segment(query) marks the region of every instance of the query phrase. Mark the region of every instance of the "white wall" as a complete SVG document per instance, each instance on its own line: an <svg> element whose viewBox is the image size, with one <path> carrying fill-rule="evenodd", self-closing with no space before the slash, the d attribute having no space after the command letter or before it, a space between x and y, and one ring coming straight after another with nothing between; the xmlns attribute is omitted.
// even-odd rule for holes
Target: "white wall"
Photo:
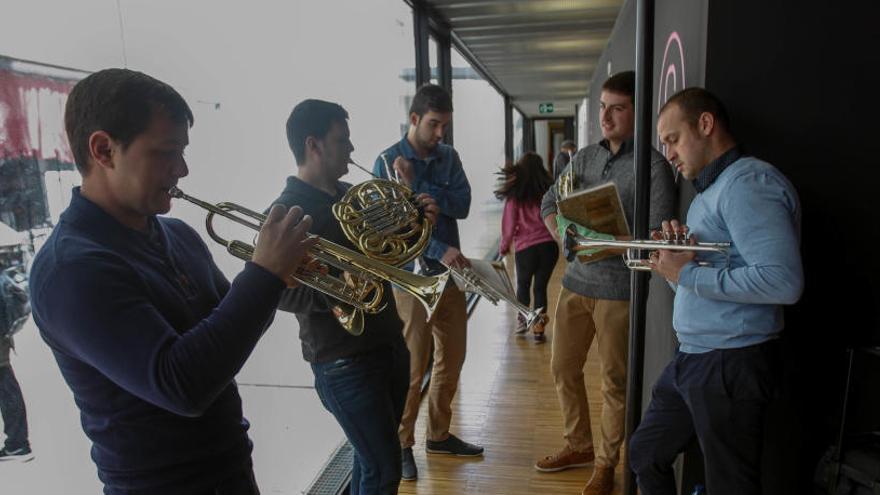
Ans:
<svg viewBox="0 0 880 495"><path fill-rule="evenodd" d="M321 0L228 2L204 0L120 0L125 46L124 55L116 0L3 0L2 13L15 13L0 32L0 54L90 71L121 66L143 71L174 86L187 99L195 115L187 156L191 174L181 182L181 189L212 201L233 200L262 210L280 192L285 177L296 170L283 127L293 105L305 98L319 98L339 102L349 111L355 160L369 168L380 150L400 137L400 125L406 117L402 94L413 94L413 84L398 78L402 68L413 66L412 15L408 7L398 0L327 2ZM198 227L203 213L188 205L177 205L171 212ZM219 265L230 275L240 270L240 263L212 245ZM348 180L360 183L366 176L356 169Z"/></svg>
<svg viewBox="0 0 880 495"><path fill-rule="evenodd" d="M550 139L548 122L545 120L536 120L534 123L534 136L536 153L541 156L545 164L549 162L548 149Z"/></svg>
<svg viewBox="0 0 880 495"><path fill-rule="evenodd" d="M584 98L579 106L577 118L578 123L577 142L578 149L585 147L589 144L589 127L587 120L589 113L589 105L590 101L589 98Z"/></svg>

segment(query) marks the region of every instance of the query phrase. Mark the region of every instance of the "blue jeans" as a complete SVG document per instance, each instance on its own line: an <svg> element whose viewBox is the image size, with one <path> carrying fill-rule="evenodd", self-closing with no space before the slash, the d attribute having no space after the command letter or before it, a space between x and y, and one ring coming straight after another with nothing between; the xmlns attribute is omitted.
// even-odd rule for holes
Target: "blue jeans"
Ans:
<svg viewBox="0 0 880 495"><path fill-rule="evenodd" d="M409 381L409 353L401 336L391 345L370 352L325 363L312 363L317 392L325 408L333 414L354 449L354 458L350 494L355 495L380 494L396 494L401 476L401 450L398 435L398 429L403 412Z"/></svg>
<svg viewBox="0 0 880 495"><path fill-rule="evenodd" d="M22 397L22 393L11 366L1 366L0 371L0 411L4 425L4 433L6 437L5 444L6 449L12 451L29 446L25 405Z"/></svg>

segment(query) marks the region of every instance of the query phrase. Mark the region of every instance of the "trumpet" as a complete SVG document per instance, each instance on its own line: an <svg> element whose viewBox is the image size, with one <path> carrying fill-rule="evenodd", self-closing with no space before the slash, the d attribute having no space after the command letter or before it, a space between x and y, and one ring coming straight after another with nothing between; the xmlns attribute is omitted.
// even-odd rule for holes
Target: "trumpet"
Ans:
<svg viewBox="0 0 880 495"><path fill-rule="evenodd" d="M464 287L464 291L474 293L490 301L493 305L497 305L500 300L504 300L513 306L522 315L525 320L526 328L531 328L531 326L541 318L541 312L544 308L537 308L533 310L521 303L515 298L505 291L499 289L489 283L471 268L467 267L461 268L449 265L446 265L449 271Z"/></svg>
<svg viewBox="0 0 880 495"><path fill-rule="evenodd" d="M594 239L580 235L570 226L566 231L563 243L563 254L569 262L573 261L579 251L598 248L617 249L625 249L623 257L626 265L629 269L639 271L651 271L651 265L647 260L639 258L636 253L642 250L653 250L689 251L700 253L705 253L709 252L723 255L728 266L730 261L730 255L729 250L731 246L730 242L712 243L703 243L699 242L692 244L690 233L672 236L666 235L663 240L634 240L626 241ZM708 261L696 261L701 266L712 266Z"/></svg>
<svg viewBox="0 0 880 495"><path fill-rule="evenodd" d="M384 291L382 280L390 282L415 296L431 313L440 300L448 276L424 277L375 261L361 254L317 236L312 236L319 240L308 254L322 264L322 267L314 268L304 264L291 276L296 280L339 301L337 305L331 308L341 325L352 335L360 335L363 331L364 313L374 314L380 312L386 305L382 302ZM254 244L221 238L213 229L213 219L216 214L259 232L266 219L265 215L230 202L211 204L183 193L179 188L173 187L168 191L172 197L186 200L207 210L206 225L209 236L215 241L225 246L230 254L245 260L251 260L255 248ZM350 280L326 273L325 267L333 267L351 275Z"/></svg>

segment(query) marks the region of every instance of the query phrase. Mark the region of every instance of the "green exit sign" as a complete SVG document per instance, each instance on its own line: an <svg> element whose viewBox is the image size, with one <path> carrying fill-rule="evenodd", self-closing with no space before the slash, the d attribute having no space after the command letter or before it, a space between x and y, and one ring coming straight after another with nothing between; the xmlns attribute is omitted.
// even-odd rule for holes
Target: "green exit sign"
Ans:
<svg viewBox="0 0 880 495"><path fill-rule="evenodd" d="M538 105L539 113L543 114L547 114L555 112L554 111L554 105L551 101L547 103L541 103Z"/></svg>

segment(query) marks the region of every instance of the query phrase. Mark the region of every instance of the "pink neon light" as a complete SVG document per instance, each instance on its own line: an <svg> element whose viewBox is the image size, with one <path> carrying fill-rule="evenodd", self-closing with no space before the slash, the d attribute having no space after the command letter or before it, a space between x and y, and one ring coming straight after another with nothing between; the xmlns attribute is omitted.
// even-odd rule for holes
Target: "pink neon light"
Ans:
<svg viewBox="0 0 880 495"><path fill-rule="evenodd" d="M671 77L672 83L671 85L674 92L677 87L676 83L677 79L677 73L675 65L670 65L667 69L666 73L666 77L664 83L664 103L666 98L669 94L669 88L670 84L669 81Z"/></svg>
<svg viewBox="0 0 880 495"><path fill-rule="evenodd" d="M673 42L675 42L679 52L681 67L682 88L686 87L685 78L685 74L683 46L679 35L677 31L673 31L667 40L666 46L664 51L663 62L661 66L661 80L667 81L670 70L676 72L675 64L670 65L667 69L667 62L670 48ZM666 100L669 94L666 84L662 84L658 90L658 113L660 107ZM663 79L664 71L666 72L667 78Z"/></svg>
<svg viewBox="0 0 880 495"><path fill-rule="evenodd" d="M679 51L680 68L682 84L682 88L686 87L685 78L684 59L683 46L679 35L677 31L673 31L668 38L666 43L660 75L660 84L658 84L657 113L659 114L659 109L666 101L671 93L674 93L677 89L677 80L678 66L674 63L670 63L667 67L668 58L671 47L674 41ZM665 151L662 147L658 135L657 140L657 148L662 150L665 156ZM671 80L671 92L670 89L670 78Z"/></svg>

